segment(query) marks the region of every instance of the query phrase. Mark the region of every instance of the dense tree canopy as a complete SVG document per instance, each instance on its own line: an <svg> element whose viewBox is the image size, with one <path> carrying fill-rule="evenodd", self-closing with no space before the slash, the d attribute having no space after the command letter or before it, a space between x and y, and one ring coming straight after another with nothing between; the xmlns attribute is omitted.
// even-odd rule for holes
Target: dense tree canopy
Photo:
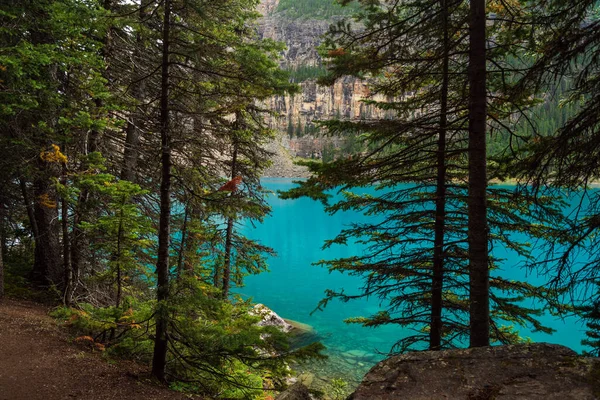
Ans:
<svg viewBox="0 0 600 400"><path fill-rule="evenodd" d="M287 336L274 327L262 327L251 303L234 295L246 276L265 271L272 248L243 236L240 224L264 220L270 213L261 179L272 155L265 149L277 133L268 128L272 112L263 106L271 97L299 92L295 82L317 78L325 86L349 75L366 81L371 94L365 105L382 111L382 119L332 120L311 127L289 118L287 133L298 137L323 130L346 138L342 153L328 146L321 162L307 162L313 176L282 197L308 196L323 202L330 213L353 209L369 216L368 222L351 224L325 245L362 244L362 254L319 262L327 268L364 278L361 294L330 290L321 304L375 296L387 306L381 312L349 320L370 327L393 324L404 327L392 352L520 342L519 327L550 332L537 318L547 312L575 311L588 320L590 345L598 352L600 293L599 254L600 196L588 186L599 179L599 24L594 0L495 1L436 0L420 1L370 0L329 2L280 0L277 10L288 18L355 15L333 23L320 49L326 66L300 66L286 73L279 66L283 44L258 38L256 0L3 0L0 5L0 298L34 287L64 305L53 313L114 356L152 363L153 376L180 389L222 398L252 398L283 386L289 362L319 356L320 343L293 349ZM504 263L490 252L495 247L523 256L528 267L549 278L546 286L506 279L499 270ZM572 213L565 212L565 195L583 199ZM514 186L494 186L495 179L514 178ZM332 189L343 193L341 200L330 203Z"/></svg>

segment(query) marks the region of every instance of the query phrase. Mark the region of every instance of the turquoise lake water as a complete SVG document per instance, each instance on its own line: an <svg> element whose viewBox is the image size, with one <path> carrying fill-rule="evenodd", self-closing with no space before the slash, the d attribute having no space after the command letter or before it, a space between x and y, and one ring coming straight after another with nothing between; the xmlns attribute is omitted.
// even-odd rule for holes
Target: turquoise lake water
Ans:
<svg viewBox="0 0 600 400"><path fill-rule="evenodd" d="M247 235L275 249L277 256L269 259L270 272L246 278L246 286L236 290L243 295L252 297L255 302L263 303L283 317L311 325L322 342L328 349L326 353L330 355L330 361L321 365L319 373L352 381L358 379L386 353L403 334L402 328L393 326L367 328L342 322L346 318L373 314L383 308L376 299L352 301L348 303L330 302L325 310L311 313L323 297L326 289L344 289L348 293L359 293L362 282L359 277L347 276L337 272L329 273L325 268L310 265L320 260L349 256L361 251L355 246L338 246L322 251L323 242L336 236L343 227L353 222L364 221L367 217L355 212L338 213L332 216L325 213L322 204L309 199L283 200L272 194L268 199L272 209L272 215L261 224L244 228ZM565 345L579 352L583 349L580 342L584 335L584 326L574 318L560 319L551 316L541 317L541 321L557 330L555 334L532 333L526 329L520 329L521 336L528 337L537 342L549 342ZM263 185L273 191L289 189L294 186L291 179L265 179ZM518 279L524 278L533 283L542 283L541 279L534 276L528 276L520 269L502 271L503 276ZM505 265L514 265L518 263L510 254L500 254L501 250L495 250L496 254L509 258Z"/></svg>

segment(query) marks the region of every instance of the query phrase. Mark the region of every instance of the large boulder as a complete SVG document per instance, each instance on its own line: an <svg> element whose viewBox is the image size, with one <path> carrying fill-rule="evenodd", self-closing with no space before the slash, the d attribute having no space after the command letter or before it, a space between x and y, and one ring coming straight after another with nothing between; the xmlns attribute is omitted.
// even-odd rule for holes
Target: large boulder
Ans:
<svg viewBox="0 0 600 400"><path fill-rule="evenodd" d="M535 344L500 346L433 352L415 352L392 357L380 362L367 373L359 387L349 398L355 400L383 400L400 399L423 400L448 399L489 400L510 400L514 399L535 400L584 400L600 398L600 359L580 356L573 351L562 346L543 343Z"/></svg>
<svg viewBox="0 0 600 400"><path fill-rule="evenodd" d="M261 317L261 321L257 322L259 326L274 326L278 328L282 331L286 333L290 332L295 328L287 322L273 311L264 305L262 304L256 304L250 313Z"/></svg>

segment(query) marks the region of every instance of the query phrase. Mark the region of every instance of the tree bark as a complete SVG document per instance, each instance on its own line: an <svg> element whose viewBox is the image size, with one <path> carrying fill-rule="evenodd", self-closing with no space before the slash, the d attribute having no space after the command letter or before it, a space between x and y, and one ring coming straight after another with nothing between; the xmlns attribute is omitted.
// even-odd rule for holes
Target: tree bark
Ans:
<svg viewBox="0 0 600 400"><path fill-rule="evenodd" d="M63 297L63 303L67 306L71 305L73 289L74 287L73 276L73 272L70 261L70 257L71 253L70 246L69 223L68 218L68 202L65 195L61 200L61 223L62 229L63 251L63 266L65 275L64 277L65 287ZM63 175L61 179L63 185L66 187L67 183L67 175L66 166L63 165Z"/></svg>
<svg viewBox="0 0 600 400"><path fill-rule="evenodd" d="M470 40L469 63L469 155L468 226L469 258L470 328L470 347L489 346L489 287L487 211L486 194L487 188L486 151L486 21L485 0L470 0Z"/></svg>
<svg viewBox="0 0 600 400"><path fill-rule="evenodd" d="M5 295L5 270L3 252L4 254L4 242L5 238L4 234L5 230L5 224L4 209L5 205L3 200L0 196L0 301L2 301Z"/></svg>
<svg viewBox="0 0 600 400"><path fill-rule="evenodd" d="M181 239L179 249L179 253L177 265L177 280L179 280L183 274L184 256L186 250L187 236L187 227L188 223L189 207L190 207L188 202L186 201L184 211L184 217L181 232Z"/></svg>
<svg viewBox="0 0 600 400"><path fill-rule="evenodd" d="M229 217L227 221L224 262L223 273L223 278L222 293L223 299L227 299L229 294L230 287L231 273L231 266L232 240L234 220L232 217Z"/></svg>
<svg viewBox="0 0 600 400"><path fill-rule="evenodd" d="M429 350L441 350L442 330L443 292L444 270L444 253L446 213L446 140L449 76L449 52L448 11L447 0L441 0L441 16L444 53L442 69L442 81L440 97L440 128L438 140L437 167L436 200L434 235L434 253L432 281L432 302L431 306L430 339Z"/></svg>
<svg viewBox="0 0 600 400"><path fill-rule="evenodd" d="M38 158L38 169L34 183L34 196L33 215L38 233L35 243L34 263L32 273L32 280L37 283L43 286L49 286L51 285L62 286L64 275L63 266L61 261L58 219L57 195L51 177L56 176L52 171L53 166L46 162Z"/></svg>
<svg viewBox="0 0 600 400"><path fill-rule="evenodd" d="M142 118L139 113L139 110L134 110L131 114L125 130L126 134L121 175L121 179L136 182L136 169L138 164L140 141L140 131L139 127L142 122ZM138 82L133 85L132 94L133 99L137 102L142 101L146 94L146 83L137 63L141 57L142 52L143 40L142 34L139 31L136 36L136 47L134 51L134 62L132 74L132 82ZM140 5L139 18L140 22L146 19L147 15L148 0L141 0Z"/></svg>
<svg viewBox="0 0 600 400"><path fill-rule="evenodd" d="M34 213L33 205L31 201L27 185L24 179L20 178L19 181L20 186L23 199L32 231L33 236L35 241L38 236L39 236L39 232L35 218Z"/></svg>
<svg viewBox="0 0 600 400"><path fill-rule="evenodd" d="M122 270L121 266L122 250L122 245L124 233L123 221L124 217L125 198L124 197L121 204L119 224L117 235L117 250L115 260L117 264L116 271L117 294L116 295L115 305L117 308L121 306L122 290Z"/></svg>
<svg viewBox="0 0 600 400"><path fill-rule="evenodd" d="M171 148L169 95L170 63L169 58L170 36L171 0L164 0L164 15L162 39L162 62L161 85L160 113L161 135L161 174L160 197L160 215L158 241L159 240L157 266L157 298L156 329L152 369L152 375L162 382L166 382L165 375L166 359L168 344L168 318L166 304L169 294L169 250L171 203Z"/></svg>
<svg viewBox="0 0 600 400"><path fill-rule="evenodd" d="M73 224L71 242L72 240L71 251L71 266L73 277L73 282L77 282L81 273L83 263L84 249L88 247L86 235L84 231L81 227L82 223L87 221L89 214L88 205L90 198L90 192L88 188L84 187L81 191L74 209ZM90 134L86 142L84 152L87 157L90 153L98 152L100 133L94 130ZM83 161L80 167L81 172L86 170L90 167L87 161Z"/></svg>
<svg viewBox="0 0 600 400"><path fill-rule="evenodd" d="M81 272L83 260L83 249L88 248L86 234L81 228L81 224L87 220L89 215L88 205L91 194L87 188L83 188L80 194L74 211L72 237L71 256L71 265L73 276L75 283L79 278ZM114 28L110 25L103 40L103 46L100 53L105 63L105 69L102 74L106 80L110 81L110 77L108 73L108 68L113 40L112 36ZM83 153L87 156L92 153L100 151L101 130L92 129L84 143ZM113 0L103 0L102 7L106 10L111 11L113 7ZM104 106L104 101L100 98L96 98L94 101L97 111L101 111ZM80 171L86 171L89 167L88 162L84 160L81 164Z"/></svg>
<svg viewBox="0 0 600 400"><path fill-rule="evenodd" d="M232 216L229 216L227 222L224 261L223 272L222 295L224 299L228 298L230 288L231 272L231 262L232 244L233 228L235 220ZM231 174L231 179L235 178L237 174L237 166L238 146L237 142L234 142L233 147ZM234 195L233 191L230 196ZM239 118L238 114L237 118Z"/></svg>

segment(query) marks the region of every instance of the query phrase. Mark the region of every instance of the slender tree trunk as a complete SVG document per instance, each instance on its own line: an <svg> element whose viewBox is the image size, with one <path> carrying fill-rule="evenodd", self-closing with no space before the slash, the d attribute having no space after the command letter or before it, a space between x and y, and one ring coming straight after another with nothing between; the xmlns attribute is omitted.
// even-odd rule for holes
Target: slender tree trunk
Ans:
<svg viewBox="0 0 600 400"><path fill-rule="evenodd" d="M127 124L123 164L121 172L121 179L133 182L136 182L136 173L135 173L138 161L140 141L140 134L138 126L141 122L141 118L137 115L137 111L134 111L130 117L130 119ZM143 93L143 88L140 88L145 84L141 83L134 90L133 96L137 101L144 94L136 94L139 93Z"/></svg>
<svg viewBox="0 0 600 400"><path fill-rule="evenodd" d="M230 288L231 272L231 261L233 228L235 220L232 216L228 216L227 222L224 261L223 272L222 295L224 299L228 298ZM235 178L237 174L237 165L238 145L235 141L233 145L232 165L231 170L231 179ZM233 191L230 196L234 195ZM240 118L238 114L237 118Z"/></svg>
<svg viewBox="0 0 600 400"><path fill-rule="evenodd" d="M86 222L89 216L89 207L90 193L87 188L83 188L80 193L74 212L73 223L71 253L71 265L74 281L77 282L81 273L83 261L83 250L88 247L86 235L81 226L82 223ZM105 79L110 80L108 73L108 61L110 57L113 40L113 27L109 27L103 41L103 46L101 50L102 57L106 64L106 69L102 72ZM87 156L92 153L100 151L100 146L101 132L94 128L90 132L84 144L84 148L83 153ZM113 0L106 0L102 2L102 7L106 10L111 11L113 7ZM104 106L104 102L100 97L94 100L96 108L99 112ZM88 169L89 165L87 161L83 161L79 170L84 171Z"/></svg>
<svg viewBox="0 0 600 400"><path fill-rule="evenodd" d="M186 235L184 246L184 256L182 260L183 273L190 275L194 274L194 266L199 264L200 257L198 254L198 249L200 244L200 240L192 234L189 234L190 228L195 226L201 218L201 213L199 209L193 205L188 205L189 209L187 214Z"/></svg>
<svg viewBox="0 0 600 400"><path fill-rule="evenodd" d="M32 231L33 236L35 241L39 235L39 231L37 225L34 214L34 210L26 183L21 177L19 181L20 186L23 199Z"/></svg>
<svg viewBox="0 0 600 400"><path fill-rule="evenodd" d="M124 213L123 209L125 206L125 198L123 198L121 205L119 225L117 235L117 251L115 255L115 259L117 266L116 273L117 293L115 303L116 307L120 307L121 303L122 293L122 272L121 263L122 253L123 231L124 231L123 226Z"/></svg>
<svg viewBox="0 0 600 400"><path fill-rule="evenodd" d="M84 234L80 224L84 221L82 207L87 201L88 192L85 188L80 194L77 204L74 211L72 232L71 239L72 244L71 249L71 255L70 259L71 271L72 276L71 281L73 284L73 289L80 276L82 260L82 250L86 247ZM70 296L74 295L70 292Z"/></svg>
<svg viewBox="0 0 600 400"><path fill-rule="evenodd" d="M442 13L441 11L444 53L442 72L442 80L440 106L440 130L438 140L437 167L436 198L433 271L432 278L432 294L430 339L429 350L440 350L442 337L443 284L444 278L444 253L446 213L446 140L449 76L449 41L448 22L449 14L447 0L441 0Z"/></svg>
<svg viewBox="0 0 600 400"><path fill-rule="evenodd" d="M188 202L186 202L184 210L184 216L182 228L181 233L181 239L179 249L179 253L177 267L177 279L179 280L183 273L184 258L184 254L186 250L187 232L188 217L189 211L189 207L190 207Z"/></svg>
<svg viewBox="0 0 600 400"><path fill-rule="evenodd" d="M139 158L140 136L140 127L142 120L139 110L134 110L131 114L125 130L126 134L123 163L121 173L121 179L136 182L136 170ZM133 99L137 102L142 102L146 94L146 83L140 70L138 63L141 58L142 49L144 40L141 31L136 34L136 47L134 51L134 61L132 75L132 81L137 83L133 84L132 95ZM140 6L139 17L140 23L147 18L147 9L149 0L140 0Z"/></svg>
<svg viewBox="0 0 600 400"><path fill-rule="evenodd" d="M90 191L84 187L81 191L74 209L72 234L71 239L71 266L74 283L78 282L82 270L84 251L88 246L86 234L82 228L82 223L86 222L89 217L90 210L88 205L90 198ZM98 151L100 135L98 131L91 131L85 145L84 154L87 155ZM80 167L81 172L86 170L90 167L87 161L83 161Z"/></svg>
<svg viewBox="0 0 600 400"><path fill-rule="evenodd" d="M469 107L469 163L468 224L470 292L470 347L489 346L489 280L488 257L488 238L486 193L487 189L486 151L486 21L485 0L470 0L470 32L469 77L470 90Z"/></svg>
<svg viewBox="0 0 600 400"><path fill-rule="evenodd" d="M169 295L169 250L171 203L171 151L169 93L169 69L170 65L169 56L170 36L171 0L164 0L164 15L162 41L162 66L160 112L161 134L161 174L160 197L160 215L158 241L159 241L157 267L157 298L156 329L154 351L152 367L152 373L160 382L166 382L165 376L166 358L168 346L168 319L166 303Z"/></svg>
<svg viewBox="0 0 600 400"><path fill-rule="evenodd" d="M34 262L32 273L32 280L37 283L45 286L50 285L62 286L64 275L63 266L61 260L61 250L59 236L57 196L56 191L52 182L51 178L56 176L52 171L54 166L38 158L38 168L37 175L34 182L34 199L33 213L38 232L35 245Z"/></svg>
<svg viewBox="0 0 600 400"><path fill-rule="evenodd" d="M2 301L5 295L5 280L4 275L5 277L4 257L5 225L5 215L4 210L5 208L4 199L0 197L0 302Z"/></svg>
<svg viewBox="0 0 600 400"><path fill-rule="evenodd" d="M65 286L63 297L63 303L68 306L71 304L74 284L73 283L73 272L70 261L71 252L70 249L69 221L68 220L68 202L65 195L61 200L61 222L62 228L63 250L63 266L65 274L64 278ZM67 183L66 166L63 166L62 184L66 187Z"/></svg>
<svg viewBox="0 0 600 400"><path fill-rule="evenodd" d="M222 279L223 281L222 274L222 269L218 264L217 266L216 264L215 269L213 276L213 283L215 288L221 288L222 286Z"/></svg>
<svg viewBox="0 0 600 400"><path fill-rule="evenodd" d="M229 217L227 221L224 262L223 273L223 278L222 295L224 299L228 298L230 288L231 272L231 262L232 244L232 240L234 221L233 217Z"/></svg>

